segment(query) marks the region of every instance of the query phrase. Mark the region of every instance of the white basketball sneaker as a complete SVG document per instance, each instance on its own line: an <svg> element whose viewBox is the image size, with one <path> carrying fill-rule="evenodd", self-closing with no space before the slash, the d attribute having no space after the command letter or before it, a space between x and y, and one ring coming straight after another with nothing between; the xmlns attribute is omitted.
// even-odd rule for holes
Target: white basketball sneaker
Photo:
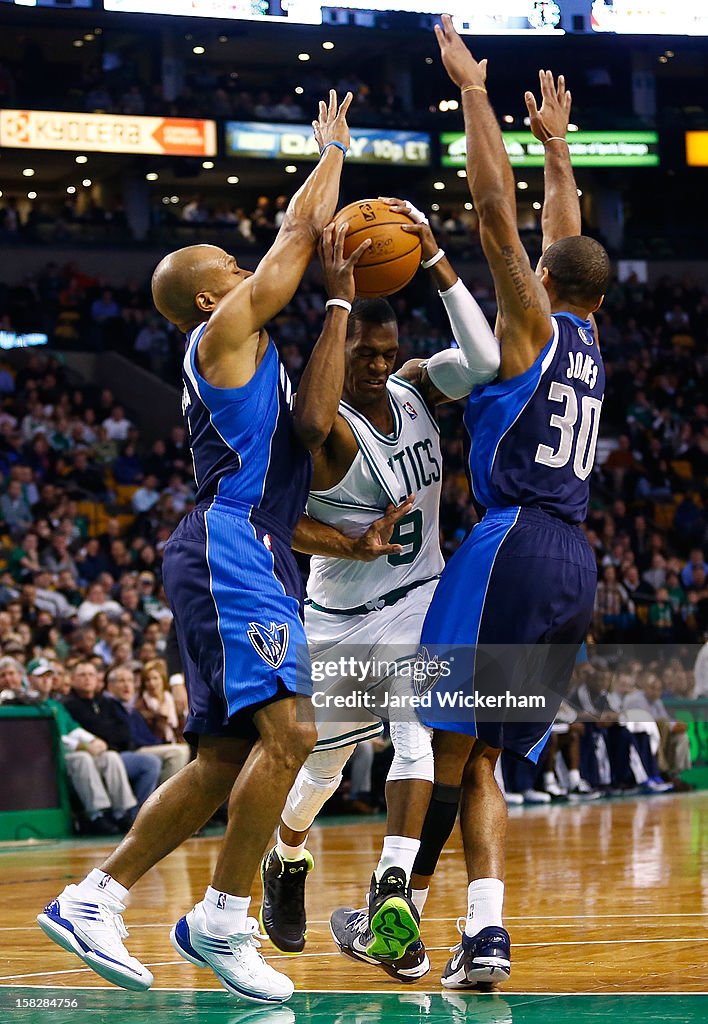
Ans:
<svg viewBox="0 0 708 1024"><path fill-rule="evenodd" d="M223 937L212 934L207 930L204 909L198 904L187 915L179 920L170 933L170 940L176 951L186 960L199 968L210 967L223 987L231 993L246 999L262 1003L280 1003L289 999L295 989L291 980L268 965L258 950L260 946L259 938L266 938L258 934L258 922L252 918L247 918L247 931Z"/></svg>
<svg viewBox="0 0 708 1024"><path fill-rule="evenodd" d="M129 936L121 915L126 907L119 901L108 897L98 903L78 896L78 886L71 884L38 915L37 922L47 936L64 949L75 954L105 980L126 989L140 991L148 990L153 983L153 976L135 957L131 956L121 940Z"/></svg>

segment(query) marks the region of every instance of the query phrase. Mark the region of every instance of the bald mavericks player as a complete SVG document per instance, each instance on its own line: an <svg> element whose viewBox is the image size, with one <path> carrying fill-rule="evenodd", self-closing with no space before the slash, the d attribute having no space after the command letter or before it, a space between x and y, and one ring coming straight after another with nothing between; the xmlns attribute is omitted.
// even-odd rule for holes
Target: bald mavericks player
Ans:
<svg viewBox="0 0 708 1024"><path fill-rule="evenodd" d="M183 958L200 967L210 966L227 991L259 1002L278 1003L292 995L292 981L269 966L258 952L257 922L248 916L251 884L293 782L316 739L308 696L295 697L295 650L307 645L301 621L302 583L290 549L291 532L302 514L310 485L312 418L336 420L341 380L331 369L343 360L347 300L353 295L353 265L369 243L368 238L346 262L329 223L336 207L342 163L349 141L346 113L351 94L339 106L333 90L313 125L321 153L320 162L291 201L274 244L253 273L240 268L234 258L213 245L190 246L164 257L153 275L153 297L158 310L188 336L183 368L183 406L193 458L197 490L197 507L180 522L164 551L164 582L174 614L189 694L190 712L185 731L198 742L197 758L162 786L145 805L122 844L78 885L70 885L38 916L38 923L55 942L76 954L105 979L128 989L150 988L154 977L122 944L127 934L121 916L130 889L151 867L187 839L228 799L230 820L205 897L171 929L171 942ZM323 332L304 375L293 413L290 382L264 326L291 300L322 235L321 254L332 297L345 303L328 307Z"/></svg>

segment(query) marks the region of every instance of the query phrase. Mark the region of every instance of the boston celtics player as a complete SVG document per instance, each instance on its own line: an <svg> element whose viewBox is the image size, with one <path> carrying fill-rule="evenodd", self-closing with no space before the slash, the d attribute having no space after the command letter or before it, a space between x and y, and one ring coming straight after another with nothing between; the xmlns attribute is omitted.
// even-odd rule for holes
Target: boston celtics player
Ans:
<svg viewBox="0 0 708 1024"><path fill-rule="evenodd" d="M305 518L296 530L293 546L313 556L304 618L312 662L328 666L324 696L364 689L343 663L345 652L370 665L367 693L380 663L412 666L419 645L421 628L444 563L438 542L442 460L435 405L467 395L476 384L494 378L499 364L499 347L485 317L440 250L425 217L403 200L389 199L390 208L408 213L417 223L406 229L422 239L422 267L432 271L459 347L440 352L427 361L411 360L393 374L399 348L395 314L386 299L357 300L350 313L344 357L340 369L344 392L335 426L314 443L314 475ZM332 932L342 952L382 967L400 980L414 981L430 969L420 935L418 913L410 898L410 877L433 784L431 733L409 711L390 715L390 732L395 753L386 783L387 833L371 885L368 908ZM319 741L296 779L283 811L276 845L261 864L264 892L261 924L277 948L292 955L302 951L305 943L304 885L314 862L304 845L317 812L340 785L342 770L358 742L381 733L382 725L375 708L358 708L351 719L321 706L316 708ZM387 509L393 535L380 537L382 556L365 562L351 549ZM397 684L389 673L383 683L394 693Z"/></svg>

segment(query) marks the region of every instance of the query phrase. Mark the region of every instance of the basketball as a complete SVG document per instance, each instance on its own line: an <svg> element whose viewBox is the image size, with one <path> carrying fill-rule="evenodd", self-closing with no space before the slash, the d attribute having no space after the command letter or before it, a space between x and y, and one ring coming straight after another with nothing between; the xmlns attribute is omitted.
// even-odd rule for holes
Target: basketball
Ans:
<svg viewBox="0 0 708 1024"><path fill-rule="evenodd" d="M362 257L354 271L357 297L372 298L390 295L398 291L410 282L419 267L421 258L421 245L417 236L402 231L400 226L415 223L407 215L391 211L390 206L377 199L365 199L350 204L338 212L333 222L338 226L346 220L349 224L344 246L344 254L346 258L367 237L371 237L371 245Z"/></svg>

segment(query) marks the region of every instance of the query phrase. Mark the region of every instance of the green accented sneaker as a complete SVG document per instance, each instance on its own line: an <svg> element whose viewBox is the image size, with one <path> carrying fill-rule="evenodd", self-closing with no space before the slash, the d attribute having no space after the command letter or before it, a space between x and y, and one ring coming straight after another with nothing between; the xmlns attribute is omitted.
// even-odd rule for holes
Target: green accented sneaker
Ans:
<svg viewBox="0 0 708 1024"><path fill-rule="evenodd" d="M397 960L404 956L409 947L420 940L420 916L411 899L404 871L396 866L385 871L379 881L373 874L368 900L369 922L366 951L369 956L391 960Z"/></svg>
<svg viewBox="0 0 708 1024"><path fill-rule="evenodd" d="M262 862L260 871L263 888L263 898L259 921L261 927L275 947L282 953L288 955L298 955L304 950L306 936L305 885L307 875L314 866L314 860L306 849L302 859L295 861L285 860L274 847L267 853Z"/></svg>

